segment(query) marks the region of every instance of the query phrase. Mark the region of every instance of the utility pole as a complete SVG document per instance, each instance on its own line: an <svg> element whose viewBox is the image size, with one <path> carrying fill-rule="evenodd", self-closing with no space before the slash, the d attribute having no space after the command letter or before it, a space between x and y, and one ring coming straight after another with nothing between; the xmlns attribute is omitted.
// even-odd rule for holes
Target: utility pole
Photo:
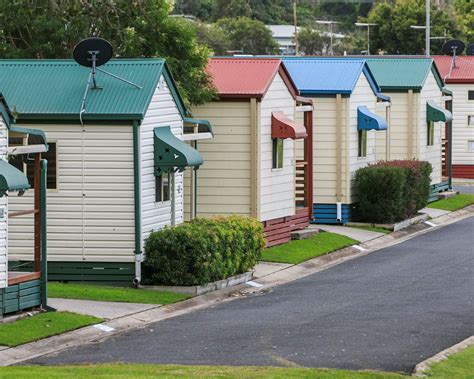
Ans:
<svg viewBox="0 0 474 379"><path fill-rule="evenodd" d="M295 55L298 55L299 51L298 40L298 35L297 16L297 0L292 0L293 10L294 26L294 30L295 50Z"/></svg>
<svg viewBox="0 0 474 379"><path fill-rule="evenodd" d="M318 20L314 22L318 23L316 24L329 25L330 44L329 48L328 55L333 55L333 34L334 36L333 29L333 25L340 23L337 21L330 21L322 20Z"/></svg>
<svg viewBox="0 0 474 379"><path fill-rule="evenodd" d="M371 26L375 26L378 24L372 23L355 23L356 26L363 27L367 27L367 55L370 55L370 28Z"/></svg>
<svg viewBox="0 0 474 379"><path fill-rule="evenodd" d="M430 34L430 0L426 0L426 20L425 39L426 39L425 44L425 48L426 56L430 58L430 39L431 41Z"/></svg>

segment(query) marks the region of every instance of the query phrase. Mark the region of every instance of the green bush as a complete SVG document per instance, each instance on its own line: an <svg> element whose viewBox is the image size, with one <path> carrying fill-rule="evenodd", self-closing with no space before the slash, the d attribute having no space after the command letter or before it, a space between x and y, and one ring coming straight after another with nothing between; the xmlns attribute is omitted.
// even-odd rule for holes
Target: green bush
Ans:
<svg viewBox="0 0 474 379"><path fill-rule="evenodd" d="M230 216L211 219L199 218L172 228L168 228L152 233L145 243L145 260L143 266L143 279L145 284L174 285L182 286L201 285L243 273L254 267L260 258L265 244L262 225L257 220L239 216Z"/></svg>
<svg viewBox="0 0 474 379"><path fill-rule="evenodd" d="M430 191L430 176L432 168L429 162L410 160L398 160L396 161L385 161L357 170L355 180L355 189L358 195L358 211L360 216L364 221L376 223L393 223L412 216L420 209L426 206Z"/></svg>

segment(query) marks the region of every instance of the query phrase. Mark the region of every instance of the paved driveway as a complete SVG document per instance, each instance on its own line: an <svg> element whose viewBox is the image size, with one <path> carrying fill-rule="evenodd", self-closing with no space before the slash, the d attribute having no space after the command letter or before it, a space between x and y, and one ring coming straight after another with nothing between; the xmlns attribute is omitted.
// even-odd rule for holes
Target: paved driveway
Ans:
<svg viewBox="0 0 474 379"><path fill-rule="evenodd" d="M57 355L37 359L29 363L50 364L97 362L135 362L193 364L258 365L282 365L293 364L315 367L334 367L350 369L374 369L410 372L418 362L474 334L474 217L467 219L384 250L344 263L333 268L276 288L270 293L222 303L218 306L153 324L142 330L132 331L95 345L72 349Z"/></svg>

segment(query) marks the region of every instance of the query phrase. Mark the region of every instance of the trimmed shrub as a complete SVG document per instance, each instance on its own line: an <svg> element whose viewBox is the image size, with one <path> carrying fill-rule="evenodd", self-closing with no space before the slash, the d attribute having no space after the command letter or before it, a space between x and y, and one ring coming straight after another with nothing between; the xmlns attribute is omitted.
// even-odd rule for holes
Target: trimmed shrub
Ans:
<svg viewBox="0 0 474 379"><path fill-rule="evenodd" d="M144 283L148 284L185 286L205 284L243 273L254 267L260 258L265 244L262 224L256 220L247 217L235 216L210 219L199 218L172 228L166 228L156 232L152 232L145 243L145 260L143 264L143 273Z"/></svg>
<svg viewBox="0 0 474 379"><path fill-rule="evenodd" d="M433 167L428 162L413 160L397 160L395 161L383 161L358 170L356 174L355 185L358 196L358 212L364 221L376 223L393 223L412 216L420 209L426 206L430 192L430 175Z"/></svg>

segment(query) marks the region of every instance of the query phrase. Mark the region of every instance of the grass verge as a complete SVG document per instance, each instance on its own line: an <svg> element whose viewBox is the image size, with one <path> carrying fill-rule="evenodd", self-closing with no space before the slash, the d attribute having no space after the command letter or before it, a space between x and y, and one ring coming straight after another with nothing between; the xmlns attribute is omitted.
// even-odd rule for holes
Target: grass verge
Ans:
<svg viewBox="0 0 474 379"><path fill-rule="evenodd" d="M339 370L296 368L252 367L206 366L147 365L107 364L108 365L86 366L25 367L5 367L0 370L0 378L82 378L188 378L192 377L205 378L221 378L256 379L265 378L280 379L289 378L348 379L388 379L405 378L399 374L366 371L362 372Z"/></svg>
<svg viewBox="0 0 474 379"><path fill-rule="evenodd" d="M294 264L300 263L312 258L327 254L345 247L358 243L357 241L345 236L334 233L326 232L321 232L308 239L292 241L285 244L269 248L264 250L261 260L264 261Z"/></svg>
<svg viewBox="0 0 474 379"><path fill-rule="evenodd" d="M173 303L184 300L191 296L169 292L138 289L123 287L100 286L96 285L48 282L48 296L54 298L79 299L84 300L107 301L133 303L160 304L164 305Z"/></svg>
<svg viewBox="0 0 474 379"><path fill-rule="evenodd" d="M451 198L436 201L427 205L427 207L437 209L449 211L455 211L463 208L470 205L474 204L474 194L459 194Z"/></svg>
<svg viewBox="0 0 474 379"><path fill-rule="evenodd" d="M49 312L40 314L10 323L0 324L0 346L7 346L12 347L56 335L83 327L101 322L103 320L95 317L66 312Z"/></svg>
<svg viewBox="0 0 474 379"><path fill-rule="evenodd" d="M432 365L429 371L426 373L429 378L443 378L470 379L474 378L474 346L470 347L449 357L448 359Z"/></svg>

